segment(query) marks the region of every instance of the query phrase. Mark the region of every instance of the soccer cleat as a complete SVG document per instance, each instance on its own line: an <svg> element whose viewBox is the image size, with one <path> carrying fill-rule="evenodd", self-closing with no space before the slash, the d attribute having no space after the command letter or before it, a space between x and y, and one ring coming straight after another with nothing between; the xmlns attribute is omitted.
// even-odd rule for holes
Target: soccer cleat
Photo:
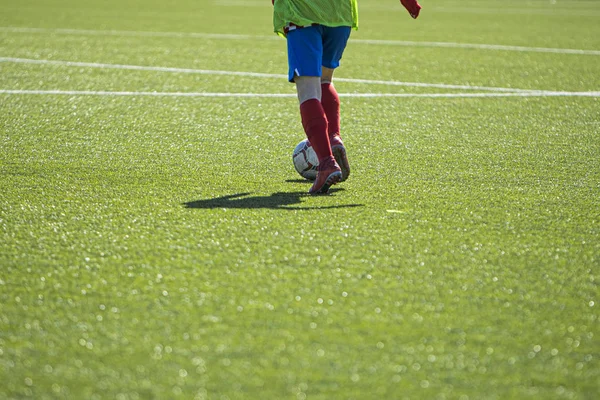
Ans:
<svg viewBox="0 0 600 400"><path fill-rule="evenodd" d="M333 157L330 158L325 160L319 164L317 176L313 185L309 191L309 194L315 195L318 194L327 194L331 186L341 181L342 176L342 172L340 168Z"/></svg>
<svg viewBox="0 0 600 400"><path fill-rule="evenodd" d="M334 136L330 136L330 142L333 155L336 161L341 169L342 174L341 181L345 181L348 177L350 173L350 168L347 156L345 147L338 133L333 135Z"/></svg>

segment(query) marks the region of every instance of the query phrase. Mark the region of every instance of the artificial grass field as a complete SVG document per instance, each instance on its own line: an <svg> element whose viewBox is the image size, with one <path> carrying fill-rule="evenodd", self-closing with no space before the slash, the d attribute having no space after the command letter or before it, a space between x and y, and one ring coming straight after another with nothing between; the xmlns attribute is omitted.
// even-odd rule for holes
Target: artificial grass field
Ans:
<svg viewBox="0 0 600 400"><path fill-rule="evenodd" d="M0 0L0 285L0 399L52 399L595 399L600 397L599 289L600 243L600 1L427 1L415 22L397 1L359 0L360 29L353 34L336 77L342 103L342 133L353 169L348 181L334 187L330 196L306 197L309 186L293 169L290 152L303 137L294 86L288 83L285 41L272 33L270 1L148 1Z"/></svg>

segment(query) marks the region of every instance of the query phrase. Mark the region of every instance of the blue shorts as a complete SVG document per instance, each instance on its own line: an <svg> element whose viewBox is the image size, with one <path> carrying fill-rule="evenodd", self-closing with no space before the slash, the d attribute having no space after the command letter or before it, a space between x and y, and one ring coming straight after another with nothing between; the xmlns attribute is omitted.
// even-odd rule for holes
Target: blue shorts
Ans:
<svg viewBox="0 0 600 400"><path fill-rule="evenodd" d="M320 77L322 74L321 67L323 66L327 68L334 69L338 67L351 32L351 28L347 26L335 27L329 27L321 25L310 26L291 30L287 33L287 41L289 73L288 77L290 82L294 82L294 76L313 76Z"/></svg>

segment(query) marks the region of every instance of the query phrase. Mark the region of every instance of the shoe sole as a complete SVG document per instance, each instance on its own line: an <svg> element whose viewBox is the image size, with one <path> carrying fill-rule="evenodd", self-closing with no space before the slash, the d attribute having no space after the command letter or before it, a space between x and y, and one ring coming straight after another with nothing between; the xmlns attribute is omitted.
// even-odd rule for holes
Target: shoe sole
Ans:
<svg viewBox="0 0 600 400"><path fill-rule="evenodd" d="M327 194L329 190L330 187L341 181L342 176L342 172L338 171L335 171L328 176L323 186L317 190L309 193L312 195Z"/></svg>
<svg viewBox="0 0 600 400"><path fill-rule="evenodd" d="M341 170L342 171L341 182L345 181L349 177L350 173L350 168L346 153L345 147L340 145L332 146L332 151L333 155Z"/></svg>

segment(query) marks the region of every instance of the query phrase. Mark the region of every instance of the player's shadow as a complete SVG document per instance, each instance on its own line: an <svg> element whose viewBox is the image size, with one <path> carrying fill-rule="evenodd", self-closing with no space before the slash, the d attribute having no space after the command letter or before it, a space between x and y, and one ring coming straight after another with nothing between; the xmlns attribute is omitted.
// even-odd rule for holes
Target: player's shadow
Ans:
<svg viewBox="0 0 600 400"><path fill-rule="evenodd" d="M310 184L312 185L313 182L309 180L305 179L287 179L286 182L291 183L295 183ZM332 191L334 190L333 188Z"/></svg>
<svg viewBox="0 0 600 400"><path fill-rule="evenodd" d="M302 198L308 195L304 192L278 192L267 196L248 196L252 193L240 193L209 199L199 200L183 203L186 208L203 209L227 208L248 209L257 209L261 208L270 209L295 210L307 210L328 209L358 207L363 206L362 204L349 204L325 206L304 207L300 206L293 206L302 203ZM339 191L344 189L331 189L331 192Z"/></svg>

